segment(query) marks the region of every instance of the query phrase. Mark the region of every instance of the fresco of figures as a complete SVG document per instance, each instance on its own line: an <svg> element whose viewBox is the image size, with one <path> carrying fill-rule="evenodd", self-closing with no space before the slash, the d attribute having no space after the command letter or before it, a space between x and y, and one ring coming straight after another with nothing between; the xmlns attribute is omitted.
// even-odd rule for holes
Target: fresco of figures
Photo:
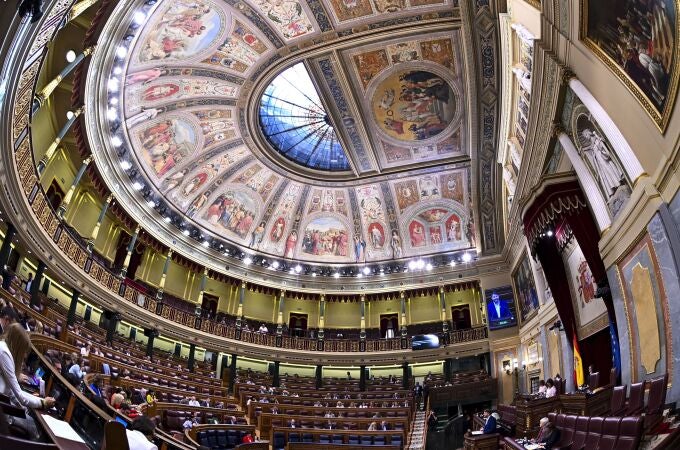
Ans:
<svg viewBox="0 0 680 450"><path fill-rule="evenodd" d="M282 34L285 39L293 39L312 32L313 27L301 3L294 0L255 0L255 5L269 20L272 25Z"/></svg>
<svg viewBox="0 0 680 450"><path fill-rule="evenodd" d="M436 136L445 130L453 120L455 113L455 101L453 91L448 82L439 76L431 72L423 70L411 70L395 73L387 77L378 87L372 101L372 109L379 128L389 136L404 141L418 141L427 140Z"/></svg>
<svg viewBox="0 0 680 450"><path fill-rule="evenodd" d="M572 301L579 328L584 327L606 314L606 307L603 300L596 296L597 289L597 285L589 266L578 243L574 242L566 248L563 253L563 257L570 281L570 285L572 292ZM609 322L604 321L605 324Z"/></svg>
<svg viewBox="0 0 680 450"><path fill-rule="evenodd" d="M233 98L238 95L238 87L229 83L214 79L191 78L181 79L171 78L173 79L164 78L143 82L135 82L135 79L144 79L139 73L130 75L125 79L132 83L125 91L127 114L140 110L140 104L147 108L174 101L190 98L204 97Z"/></svg>
<svg viewBox="0 0 680 450"><path fill-rule="evenodd" d="M268 49L267 45L248 27L239 21L235 21L230 35L222 44L218 46L215 52L203 62L208 64L220 66L234 71L238 73L244 73L254 64L255 64Z"/></svg>
<svg viewBox="0 0 680 450"><path fill-rule="evenodd" d="M170 118L159 121L137 133L137 137L141 145L141 154L144 161L157 177L162 177L183 161L186 157L194 152L198 143L196 131L189 122L176 118Z"/></svg>
<svg viewBox="0 0 680 450"><path fill-rule="evenodd" d="M588 45L613 68L619 77L627 77L643 98L643 102L655 110L654 118L659 125L664 128L674 101L678 75L677 46L677 4L675 0L587 0L584 5L582 31Z"/></svg>
<svg viewBox="0 0 680 450"><path fill-rule="evenodd" d="M241 191L233 191L229 190L215 197L210 204L202 218L218 230L225 230L236 235L241 239L246 239L254 225L255 219L258 214L257 202L249 195ZM198 211L206 203L208 194L204 194L196 205L192 204L187 212L187 216L193 217L194 211Z"/></svg>
<svg viewBox="0 0 680 450"><path fill-rule="evenodd" d="M210 47L220 34L224 19L222 11L211 3L203 0L180 0L174 2L170 2L168 8L150 30L146 36L138 56L138 61L143 62L177 60L191 57Z"/></svg>
<svg viewBox="0 0 680 450"><path fill-rule="evenodd" d="M538 309L539 303L536 287L528 255L524 253L520 260L512 275L513 283L516 293L520 310L522 323L533 316Z"/></svg>
<svg viewBox="0 0 680 450"><path fill-rule="evenodd" d="M300 251L305 254L315 257L340 257L339 259L346 258L349 253L349 237L346 225L336 218L332 217L320 217L309 222L305 227L300 244Z"/></svg>

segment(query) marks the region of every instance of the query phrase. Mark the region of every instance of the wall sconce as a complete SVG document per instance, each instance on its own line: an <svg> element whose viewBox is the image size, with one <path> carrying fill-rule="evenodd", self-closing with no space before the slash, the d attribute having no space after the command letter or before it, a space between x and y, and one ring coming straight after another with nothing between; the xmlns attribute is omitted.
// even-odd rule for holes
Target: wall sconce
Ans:
<svg viewBox="0 0 680 450"><path fill-rule="evenodd" d="M511 361L509 360L504 360L502 364L503 364L503 369L506 373L508 375L512 374L511 373Z"/></svg>
<svg viewBox="0 0 680 450"><path fill-rule="evenodd" d="M527 361L526 360L522 360L522 366L523 370L526 370L527 365Z"/></svg>

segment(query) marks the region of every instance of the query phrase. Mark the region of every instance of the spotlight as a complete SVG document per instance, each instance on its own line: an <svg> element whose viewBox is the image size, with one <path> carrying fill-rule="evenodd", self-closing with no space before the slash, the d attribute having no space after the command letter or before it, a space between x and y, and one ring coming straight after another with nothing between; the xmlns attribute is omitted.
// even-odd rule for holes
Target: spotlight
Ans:
<svg viewBox="0 0 680 450"><path fill-rule="evenodd" d="M339 272L335 272L333 275L333 277L337 279L338 278L340 277L340 273Z"/></svg>
<svg viewBox="0 0 680 450"><path fill-rule="evenodd" d="M417 266L417 262L415 261L410 261L408 264L408 268L412 270L414 270Z"/></svg>
<svg viewBox="0 0 680 450"><path fill-rule="evenodd" d="M109 78L107 85L108 89L112 92L117 92L119 88L119 83L117 79L111 78L110 80Z"/></svg>
<svg viewBox="0 0 680 450"><path fill-rule="evenodd" d="M357 278L363 278L363 273L359 272L357 275Z"/></svg>
<svg viewBox="0 0 680 450"><path fill-rule="evenodd" d="M146 18L146 14L140 11L139 11L135 13L133 19L136 25L142 25L144 22Z"/></svg>
<svg viewBox="0 0 680 450"><path fill-rule="evenodd" d="M250 256L246 256L243 260L244 264L249 265L252 263L252 260Z"/></svg>
<svg viewBox="0 0 680 450"><path fill-rule="evenodd" d="M156 204L153 200L149 200L148 202L147 200L147 206L151 207L149 208L153 208L157 205Z"/></svg>
<svg viewBox="0 0 680 450"><path fill-rule="evenodd" d="M115 121L118 117L117 112L114 108L111 108L107 110L107 118L111 121Z"/></svg>
<svg viewBox="0 0 680 450"><path fill-rule="evenodd" d="M272 267L275 269L279 267L279 263L278 261L274 261L272 264Z"/></svg>
<svg viewBox="0 0 680 450"><path fill-rule="evenodd" d="M547 236L550 237L554 236L553 235L553 231L552 230L548 230L547 232Z"/></svg>
<svg viewBox="0 0 680 450"><path fill-rule="evenodd" d="M186 229L182 231L182 234L185 236L189 236L190 234L189 230Z"/></svg>
<svg viewBox="0 0 680 450"><path fill-rule="evenodd" d="M300 273L302 270L302 269L301 265L297 264L299 265L296 265L294 269L296 273Z"/></svg>
<svg viewBox="0 0 680 450"><path fill-rule="evenodd" d="M422 270L424 268L425 264L423 260L421 259L419 259L416 263L416 267L417 269Z"/></svg>
<svg viewBox="0 0 680 450"><path fill-rule="evenodd" d="M431 263L427 263L425 268L426 268L427 271L431 271L433 269L433 265Z"/></svg>
<svg viewBox="0 0 680 450"><path fill-rule="evenodd" d="M117 105L118 103L118 99L117 97L113 97L109 99L109 104L113 106Z"/></svg>
<svg viewBox="0 0 680 450"><path fill-rule="evenodd" d="M209 243L206 239L206 241L203 241L202 244L203 247L207 248L209 247Z"/></svg>
<svg viewBox="0 0 680 450"><path fill-rule="evenodd" d="M120 67L116 67L113 69L113 73L116 75L120 75L122 72L122 68Z"/></svg>
<svg viewBox="0 0 680 450"><path fill-rule="evenodd" d="M119 46L116 51L116 55L120 58L125 58L127 55L127 49L123 46Z"/></svg>
<svg viewBox="0 0 680 450"><path fill-rule="evenodd" d="M368 268L367 266L363 268L363 274L365 275L369 275L370 271L369 266Z"/></svg>
<svg viewBox="0 0 680 450"><path fill-rule="evenodd" d="M451 260L449 264L451 267L455 267L456 266L456 262L455 260Z"/></svg>
<svg viewBox="0 0 680 450"><path fill-rule="evenodd" d="M317 273L316 272L312 272L311 276L314 277L318 276L317 275Z"/></svg>
<svg viewBox="0 0 680 450"><path fill-rule="evenodd" d="M112 144L116 147L120 147L122 145L122 141L118 136L114 136L111 140ZM131 164L127 161L122 161L121 166L124 170L128 170L131 166ZM127 168L122 166L124 165L122 164L128 164Z"/></svg>
<svg viewBox="0 0 680 450"><path fill-rule="evenodd" d="M472 259L472 255L466 252L462 256L462 261L466 263L470 262Z"/></svg>
<svg viewBox="0 0 680 450"><path fill-rule="evenodd" d="M166 223L170 223L171 222L171 218L168 216L167 215L164 219L164 220Z"/></svg>
<svg viewBox="0 0 680 450"><path fill-rule="evenodd" d="M73 111L68 110L66 114L67 120L71 120L74 116L74 115Z"/></svg>
<svg viewBox="0 0 680 450"><path fill-rule="evenodd" d="M65 56L67 62L70 63L74 62L77 56L74 50L68 50Z"/></svg>
<svg viewBox="0 0 680 450"><path fill-rule="evenodd" d="M132 186L134 190L138 191L142 189L143 188L143 184L141 182L137 181L135 181Z"/></svg>

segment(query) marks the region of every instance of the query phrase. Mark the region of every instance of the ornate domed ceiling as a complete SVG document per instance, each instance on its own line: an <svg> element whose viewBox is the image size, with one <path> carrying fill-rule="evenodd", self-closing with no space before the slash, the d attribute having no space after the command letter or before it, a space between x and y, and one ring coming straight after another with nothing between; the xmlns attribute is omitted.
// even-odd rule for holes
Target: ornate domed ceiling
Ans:
<svg viewBox="0 0 680 450"><path fill-rule="evenodd" d="M105 29L88 76L88 136L100 172L127 211L171 247L193 237L217 252L234 245L252 254L324 264L376 262L472 249L490 251L497 250L494 159L495 125L494 21L485 15L483 0L465 8L446 0L174 0L118 5ZM480 241L480 219L485 233Z"/></svg>

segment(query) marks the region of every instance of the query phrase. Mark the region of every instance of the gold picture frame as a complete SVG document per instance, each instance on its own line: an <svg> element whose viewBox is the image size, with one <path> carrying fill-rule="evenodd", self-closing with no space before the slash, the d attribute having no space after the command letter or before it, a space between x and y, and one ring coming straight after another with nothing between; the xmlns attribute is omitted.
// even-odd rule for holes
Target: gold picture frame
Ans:
<svg viewBox="0 0 680 450"><path fill-rule="evenodd" d="M593 39L588 35L589 23L589 5L591 0L580 0L580 14L579 37L586 47L590 49L617 77L635 97L656 125L662 135L666 131L674 106L680 78L680 52L678 40L680 33L680 20L677 15L680 10L680 0L671 0L675 8L675 22L672 27L673 37L672 60L670 64L671 69L668 75L668 83L661 109L656 106L654 102L632 78L628 75L623 67Z"/></svg>

